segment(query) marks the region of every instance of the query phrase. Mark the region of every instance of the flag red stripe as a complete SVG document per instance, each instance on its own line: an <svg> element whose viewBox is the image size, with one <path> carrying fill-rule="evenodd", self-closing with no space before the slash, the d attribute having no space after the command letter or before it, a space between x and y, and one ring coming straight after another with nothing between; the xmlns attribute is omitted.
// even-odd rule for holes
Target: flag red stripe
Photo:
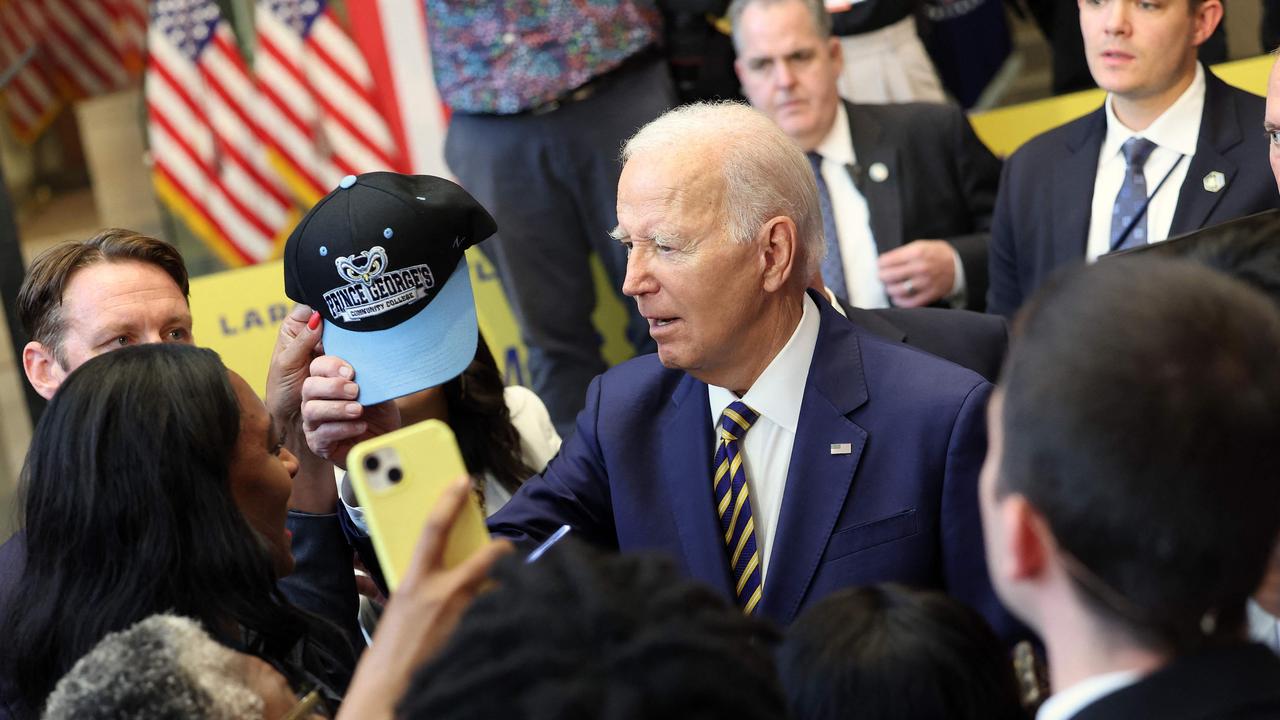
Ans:
<svg viewBox="0 0 1280 720"><path fill-rule="evenodd" d="M71 60L67 60L55 54L55 61L65 77L70 82L81 92L87 94L94 92L95 88L85 87L82 83L82 78L69 65L73 63L91 76L103 88L109 88L113 86L113 81L103 73L100 67L84 52L76 41L68 35L63 27L58 22L50 22L46 40L60 48L66 53L72 56Z"/></svg>
<svg viewBox="0 0 1280 720"><path fill-rule="evenodd" d="M158 62L154 62L149 65L149 71L159 76L170 90L187 108L197 120L200 128L209 129L203 106L196 103L192 95L188 92L188 88L173 75L167 65Z"/></svg>
<svg viewBox="0 0 1280 720"><path fill-rule="evenodd" d="M399 111L399 103L382 30L384 19L381 15L380 2L371 1L365 3L362 12L348 14L351 25L351 39L364 57L377 92L375 98L376 108L387 123L396 147L400 149L401 165L395 169L409 173L408 161L409 147L407 135ZM419 4L417 12L422 12Z"/></svg>
<svg viewBox="0 0 1280 720"><path fill-rule="evenodd" d="M282 115L284 115L289 124L293 126L292 129L283 128L279 129L284 132L292 131L301 134L309 140L314 143L314 132L301 118L296 115L291 105L287 104L281 96L277 94L273 87L264 83L259 83L260 91ZM272 131L266 131L267 136L271 135Z"/></svg>
<svg viewBox="0 0 1280 720"><path fill-rule="evenodd" d="M207 222L218 231L227 247L247 264L254 264L259 260L248 253L236 243L218 220L211 215L200 201L196 199L188 188L180 182L173 172L164 164L157 161L156 169L163 174L168 181L200 215Z"/></svg>
<svg viewBox="0 0 1280 720"><path fill-rule="evenodd" d="M307 87L307 79L293 60L286 58L283 52L266 33L258 33L258 52L266 51L275 59L277 64L291 76L292 76L299 86Z"/></svg>
<svg viewBox="0 0 1280 720"><path fill-rule="evenodd" d="M189 141L188 137L180 133L161 109L149 103L149 109L151 120L163 128L192 164L201 170L211 184L224 188L224 195L232 206L240 213L247 223L253 226L267 238L273 237L274 233L268 224L250 208L240 201L236 193L228 192L217 173L199 154Z"/></svg>
<svg viewBox="0 0 1280 720"><path fill-rule="evenodd" d="M249 117L244 108L232 98L229 92L207 68L201 67L200 72L208 88L212 89L247 132L259 139L263 138L263 134ZM274 181L262 175L258 168L250 163L236 149L235 156L240 159L240 163L245 172L259 184L262 190L270 194L283 205L289 205L291 201L278 190ZM219 135L217 128L209 124L215 135ZM230 142L223 143L230 147Z"/></svg>
<svg viewBox="0 0 1280 720"><path fill-rule="evenodd" d="M120 62L124 61L114 34L106 34L97 19L88 16L84 13L80 2L71 1L61 3L62 7L76 18L84 31L91 35L103 49L106 53Z"/></svg>
<svg viewBox="0 0 1280 720"><path fill-rule="evenodd" d="M365 148L367 152L375 157L380 164L380 168L368 168L361 171L364 172L394 168L395 166L390 156L378 146L368 140L358 128L353 125L344 113L334 106L326 96L317 94L317 101L326 114L326 120L342 126ZM334 151L335 157L341 153L336 148Z"/></svg>
<svg viewBox="0 0 1280 720"><path fill-rule="evenodd" d="M314 57L319 58L324 64L325 72L336 77L340 81L346 85L350 91L372 106L373 94L370 89L365 86L348 72L344 65L327 52L323 45L313 37L309 36L306 40L306 47Z"/></svg>

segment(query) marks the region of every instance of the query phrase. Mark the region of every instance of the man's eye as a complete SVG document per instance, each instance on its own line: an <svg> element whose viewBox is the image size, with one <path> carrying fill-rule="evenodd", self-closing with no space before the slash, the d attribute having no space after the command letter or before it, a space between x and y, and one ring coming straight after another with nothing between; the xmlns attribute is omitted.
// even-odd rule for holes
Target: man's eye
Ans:
<svg viewBox="0 0 1280 720"><path fill-rule="evenodd" d="M167 337L169 341L178 342L183 342L188 340L191 334L184 328L176 328L167 332Z"/></svg>
<svg viewBox="0 0 1280 720"><path fill-rule="evenodd" d="M668 245L658 243L654 245L658 254L663 255L670 254L675 252L675 248L669 245Z"/></svg>
<svg viewBox="0 0 1280 720"><path fill-rule="evenodd" d="M749 70L756 72L760 72L769 70L772 64L772 60L766 59L750 60L747 65Z"/></svg>
<svg viewBox="0 0 1280 720"><path fill-rule="evenodd" d="M1280 129L1275 130L1270 130L1266 131L1266 134L1271 146L1280 148Z"/></svg>
<svg viewBox="0 0 1280 720"><path fill-rule="evenodd" d="M128 345L130 341L129 337L124 335L116 337L112 341L112 343L117 346L123 347Z"/></svg>

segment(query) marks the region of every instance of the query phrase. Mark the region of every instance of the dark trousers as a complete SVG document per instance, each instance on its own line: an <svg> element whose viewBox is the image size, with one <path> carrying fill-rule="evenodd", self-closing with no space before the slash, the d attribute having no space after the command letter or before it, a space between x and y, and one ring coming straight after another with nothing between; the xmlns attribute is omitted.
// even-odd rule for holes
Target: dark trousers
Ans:
<svg viewBox="0 0 1280 720"><path fill-rule="evenodd" d="M584 401L588 383L607 368L600 351L601 339L590 320L596 301L588 260L593 251L600 257L614 291L620 293L627 263L623 248L608 235L616 225L616 190L621 168L619 153L625 139L673 105L674 91L664 63L657 59L615 71L594 95L541 114L453 116L444 147L447 163L462 185L490 211L497 222L498 234L480 246L494 261L529 354L530 384L546 405L561 436L567 436ZM627 337L639 353L654 350L646 325L629 298L622 298L628 311Z"/></svg>

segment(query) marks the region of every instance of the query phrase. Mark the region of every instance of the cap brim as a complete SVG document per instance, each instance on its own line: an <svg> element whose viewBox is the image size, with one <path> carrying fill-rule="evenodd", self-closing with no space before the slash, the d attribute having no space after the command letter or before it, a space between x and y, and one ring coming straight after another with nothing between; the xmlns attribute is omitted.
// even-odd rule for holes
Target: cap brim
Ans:
<svg viewBox="0 0 1280 720"><path fill-rule="evenodd" d="M467 262L464 257L439 292L418 314L395 327L380 331L356 332L343 329L329 322L324 322L323 343L326 354L340 357L352 366L360 390L357 399L362 405L371 405L439 385L461 374L475 356L478 334L474 300Z"/></svg>

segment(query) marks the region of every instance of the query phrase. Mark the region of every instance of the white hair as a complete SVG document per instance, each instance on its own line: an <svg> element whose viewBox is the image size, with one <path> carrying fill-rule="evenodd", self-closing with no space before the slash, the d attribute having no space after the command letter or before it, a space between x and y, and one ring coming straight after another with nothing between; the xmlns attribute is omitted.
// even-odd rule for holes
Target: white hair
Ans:
<svg viewBox="0 0 1280 720"><path fill-rule="evenodd" d="M59 681L49 698L42 720L94 720L123 717L141 720L182 717L194 720L241 720L264 717L264 701L245 684L237 653L214 641L197 622L184 617L160 614L152 616L123 631L108 634Z"/></svg>
<svg viewBox="0 0 1280 720"><path fill-rule="evenodd" d="M804 271L800 280L805 285L815 275L826 252L817 187L813 170L804 153L771 119L745 104L728 101L685 105L671 110L644 126L624 144L622 155L624 164L637 154L657 152L669 157L684 153L700 152L719 167L708 167L724 177L724 214L730 238L739 243L750 243L764 223L773 217L786 216L795 222L800 242L798 267Z"/></svg>

